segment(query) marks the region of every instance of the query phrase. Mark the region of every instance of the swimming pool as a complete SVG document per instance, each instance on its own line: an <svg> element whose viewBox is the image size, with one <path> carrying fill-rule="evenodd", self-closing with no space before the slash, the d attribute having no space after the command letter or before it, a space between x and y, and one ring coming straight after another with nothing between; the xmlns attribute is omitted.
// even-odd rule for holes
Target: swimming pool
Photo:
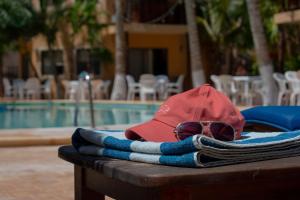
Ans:
<svg viewBox="0 0 300 200"><path fill-rule="evenodd" d="M0 103L0 129L34 128L63 127L74 127L75 111L75 107L74 103L52 102L41 102L37 103L23 102L16 102L14 103ZM159 105L157 104L147 104L115 103L94 103L94 113L96 126L122 124L133 124L146 121L152 118ZM90 116L89 105L86 103L81 103L79 107L77 126L83 127L86 126L90 126Z"/></svg>

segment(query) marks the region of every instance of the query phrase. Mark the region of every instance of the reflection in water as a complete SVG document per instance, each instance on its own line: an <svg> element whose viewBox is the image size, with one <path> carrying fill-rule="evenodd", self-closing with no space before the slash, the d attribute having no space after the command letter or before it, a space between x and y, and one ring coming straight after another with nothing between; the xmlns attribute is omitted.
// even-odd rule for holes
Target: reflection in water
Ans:
<svg viewBox="0 0 300 200"><path fill-rule="evenodd" d="M113 108L111 111L113 115L115 124L127 124L129 123L128 116L128 111L126 111L118 109Z"/></svg>
<svg viewBox="0 0 300 200"><path fill-rule="evenodd" d="M21 128L32 128L55 127L72 127L74 122L74 116L75 110L73 106L61 106L57 105L47 106L21 106L10 106L5 109L0 111L0 129ZM115 108L105 108L105 106L99 108L95 108L95 118L96 126L112 124L134 124L143 122L148 120L152 118L155 111L156 107L135 108L125 105L121 107L119 106ZM90 126L90 115L89 110L87 106L82 106L79 111L78 118L78 126Z"/></svg>

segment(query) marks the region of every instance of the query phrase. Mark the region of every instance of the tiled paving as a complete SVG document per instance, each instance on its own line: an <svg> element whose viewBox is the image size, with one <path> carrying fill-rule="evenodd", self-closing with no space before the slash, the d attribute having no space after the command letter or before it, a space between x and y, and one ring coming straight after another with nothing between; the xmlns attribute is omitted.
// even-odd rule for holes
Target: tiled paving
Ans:
<svg viewBox="0 0 300 200"><path fill-rule="evenodd" d="M75 129L74 127L64 127L60 128L36 128L14 129L0 129L0 147L5 147L26 146L31 146L57 145L70 144L70 140L71 136ZM122 125L105 125L97 127L97 129L102 130L124 130L134 125L124 124ZM89 127L83 127L86 128L91 128Z"/></svg>
<svg viewBox="0 0 300 200"><path fill-rule="evenodd" d="M43 147L20 147L0 148L0 200L69 200L74 199L73 190L73 166L57 157L57 146L48 146Z"/></svg>

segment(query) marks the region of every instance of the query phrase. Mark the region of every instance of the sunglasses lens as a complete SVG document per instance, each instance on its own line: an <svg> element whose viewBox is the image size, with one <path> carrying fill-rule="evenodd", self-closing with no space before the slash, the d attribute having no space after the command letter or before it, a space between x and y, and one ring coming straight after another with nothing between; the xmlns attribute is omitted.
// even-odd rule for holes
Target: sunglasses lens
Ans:
<svg viewBox="0 0 300 200"><path fill-rule="evenodd" d="M178 139L182 140L186 139L186 138L197 134L201 134L202 132L202 125L200 123L196 122L184 122L177 127L175 131L177 134Z"/></svg>
<svg viewBox="0 0 300 200"><path fill-rule="evenodd" d="M219 140L226 141L230 141L234 140L234 130L230 125L220 122L213 122L212 124L211 122L210 129L212 134L214 138Z"/></svg>

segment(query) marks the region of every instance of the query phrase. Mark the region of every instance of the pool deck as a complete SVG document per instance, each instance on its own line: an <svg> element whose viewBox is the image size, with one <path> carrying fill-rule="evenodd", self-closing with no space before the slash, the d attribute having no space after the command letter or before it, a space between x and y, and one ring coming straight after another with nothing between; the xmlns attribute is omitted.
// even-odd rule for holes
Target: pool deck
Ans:
<svg viewBox="0 0 300 200"><path fill-rule="evenodd" d="M70 144L71 140L71 136L76 128L74 127L67 127L63 128L51 128L17 129L0 129L0 147L4 147L25 146L30 146L53 145L57 145ZM96 129L101 130L124 130L133 125L124 124L126 125L109 125L96 127ZM89 127L82 127L85 128L91 128Z"/></svg>
<svg viewBox="0 0 300 200"><path fill-rule="evenodd" d="M2 147L0 150L0 200L68 200L74 200L74 190L73 165L58 158L57 153L58 146L40 146L36 147ZM105 200L111 200L107 196Z"/></svg>

